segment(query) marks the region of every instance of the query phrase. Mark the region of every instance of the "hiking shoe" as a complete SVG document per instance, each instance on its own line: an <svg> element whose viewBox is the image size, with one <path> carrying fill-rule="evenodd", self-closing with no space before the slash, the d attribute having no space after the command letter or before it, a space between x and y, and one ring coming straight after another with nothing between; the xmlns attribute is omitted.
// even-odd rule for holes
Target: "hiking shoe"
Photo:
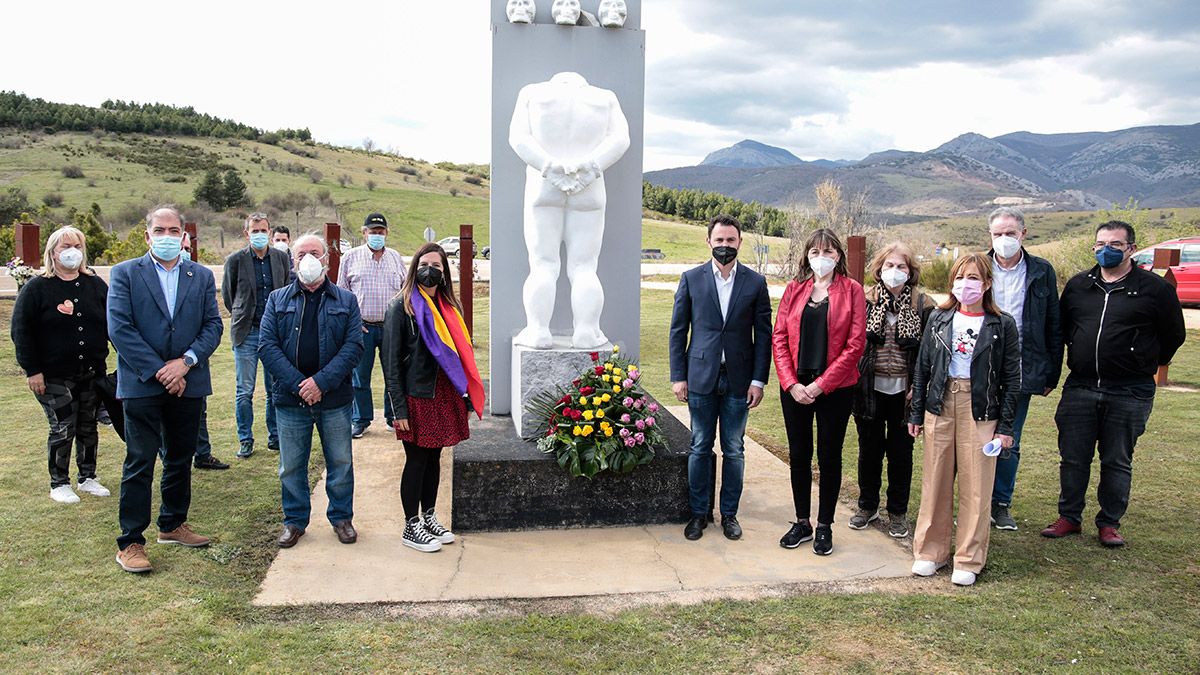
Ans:
<svg viewBox="0 0 1200 675"><path fill-rule="evenodd" d="M207 470L225 470L230 468L229 464L222 462L211 455L209 455L202 458L198 457L194 460L194 466L196 469Z"/></svg>
<svg viewBox="0 0 1200 675"><path fill-rule="evenodd" d="M785 548L790 549L796 548L802 543L809 541L813 539L813 530L807 520L794 522L789 530L780 540L780 545Z"/></svg>
<svg viewBox="0 0 1200 675"><path fill-rule="evenodd" d="M446 528L439 522L433 509L425 511L422 520L426 531L435 539L439 541L443 544L449 544L454 542L456 538L454 534Z"/></svg>
<svg viewBox="0 0 1200 675"><path fill-rule="evenodd" d="M188 523L184 523L173 530L165 532L160 532L156 540L158 544L175 544L195 548L208 546L211 542L210 538L198 534L193 531Z"/></svg>
<svg viewBox="0 0 1200 675"><path fill-rule="evenodd" d="M280 445L277 439L273 441L269 439L267 446L268 451L276 453L280 452Z"/></svg>
<svg viewBox="0 0 1200 675"><path fill-rule="evenodd" d="M442 543L427 531L420 516L415 516L406 522L402 542L406 546L424 552L436 552L442 548Z"/></svg>
<svg viewBox="0 0 1200 675"><path fill-rule="evenodd" d="M991 522L996 529L1001 530L1010 530L1014 531L1018 530L1017 523L1010 513L1009 505L1005 504L993 503L991 509Z"/></svg>
<svg viewBox="0 0 1200 675"><path fill-rule="evenodd" d="M832 529L830 525L821 525L819 524L815 532L815 539L813 545L813 549L815 554L823 556L829 555L833 552Z"/></svg>
<svg viewBox="0 0 1200 675"><path fill-rule="evenodd" d="M352 424L352 428L351 430L353 439L360 439L365 435L366 426L364 425Z"/></svg>
<svg viewBox="0 0 1200 675"><path fill-rule="evenodd" d="M928 577L933 576L946 563L938 563L934 561L922 560L915 560L911 569L912 574L917 576Z"/></svg>
<svg viewBox="0 0 1200 675"><path fill-rule="evenodd" d="M849 521L848 525L851 529L860 530L865 529L869 523L879 519L880 515L878 508L870 510L859 508Z"/></svg>
<svg viewBox="0 0 1200 675"><path fill-rule="evenodd" d="M968 571L955 569L952 574L951 580L954 585L963 586L969 586L975 583L977 576L976 574Z"/></svg>
<svg viewBox="0 0 1200 675"><path fill-rule="evenodd" d="M80 499L70 485L61 485L50 490L50 498L57 502L67 504L72 504L79 503Z"/></svg>
<svg viewBox="0 0 1200 675"><path fill-rule="evenodd" d="M118 551L115 558L116 562L120 565L123 570L133 573L144 573L152 571L152 567L146 555L144 545L140 544L131 544L124 549Z"/></svg>
<svg viewBox="0 0 1200 675"><path fill-rule="evenodd" d="M1041 531L1041 536L1049 538L1059 538L1073 534L1080 534L1082 525L1074 523L1068 519L1060 516L1056 521L1046 528Z"/></svg>
<svg viewBox="0 0 1200 675"><path fill-rule="evenodd" d="M1098 536L1100 543L1106 547L1113 548L1126 546L1126 542L1123 537L1119 534L1117 528L1105 526L1099 528Z"/></svg>
<svg viewBox="0 0 1200 675"><path fill-rule="evenodd" d="M111 495L111 492L94 478L89 478L79 482L77 487L79 491L99 497L107 497Z"/></svg>
<svg viewBox="0 0 1200 675"><path fill-rule="evenodd" d="M898 515L892 514L890 518L888 533L893 538L903 538L908 536L909 532L909 526L906 516L902 514Z"/></svg>
<svg viewBox="0 0 1200 675"><path fill-rule="evenodd" d="M243 442L235 456L239 459L246 459L252 456L254 452L253 443L251 442Z"/></svg>

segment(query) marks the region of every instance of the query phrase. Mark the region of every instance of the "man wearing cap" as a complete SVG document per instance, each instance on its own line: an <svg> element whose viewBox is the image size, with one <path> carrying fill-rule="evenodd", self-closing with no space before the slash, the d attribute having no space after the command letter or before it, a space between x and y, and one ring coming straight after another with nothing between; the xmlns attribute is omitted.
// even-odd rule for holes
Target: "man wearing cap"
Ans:
<svg viewBox="0 0 1200 675"><path fill-rule="evenodd" d="M354 394L352 418L352 438L361 438L374 417L371 378L377 351L382 351L383 335L383 321L389 301L399 293L406 274L402 257L398 252L385 246L388 229L386 218L381 213L371 213L365 220L362 231L366 244L350 249L342 258L337 286L349 291L357 298L363 323L363 351L352 378ZM384 415L387 426L392 427L393 413L385 387L384 404Z"/></svg>

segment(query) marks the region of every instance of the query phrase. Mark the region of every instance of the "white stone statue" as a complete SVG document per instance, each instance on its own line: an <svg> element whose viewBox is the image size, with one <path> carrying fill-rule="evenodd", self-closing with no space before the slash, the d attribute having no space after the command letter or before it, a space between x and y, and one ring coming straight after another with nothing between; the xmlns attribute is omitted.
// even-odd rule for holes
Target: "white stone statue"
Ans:
<svg viewBox="0 0 1200 675"><path fill-rule="evenodd" d="M524 234L528 250L530 272L522 291L527 324L513 340L517 344L543 349L553 346L550 328L560 267L560 247L565 241L574 325L571 345L576 348L596 348L608 342L599 325L604 295L596 270L604 231L606 196L603 172L619 160L630 145L628 125L614 92L589 85L580 74L562 71L548 81L530 84L520 90L511 122L509 144L527 165L524 216Z"/></svg>
<svg viewBox="0 0 1200 675"><path fill-rule="evenodd" d="M579 0L554 0L551 10L552 17L557 25L576 25L580 19L581 13L581 8Z"/></svg>
<svg viewBox="0 0 1200 675"><path fill-rule="evenodd" d="M533 23L536 15L536 6L534 0L508 0L506 8L506 13L508 20L512 23L516 23L529 24Z"/></svg>
<svg viewBox="0 0 1200 675"><path fill-rule="evenodd" d="M600 4L598 8L599 21L602 26L606 28L619 28L623 27L627 18L628 10L625 0L601 0Z"/></svg>

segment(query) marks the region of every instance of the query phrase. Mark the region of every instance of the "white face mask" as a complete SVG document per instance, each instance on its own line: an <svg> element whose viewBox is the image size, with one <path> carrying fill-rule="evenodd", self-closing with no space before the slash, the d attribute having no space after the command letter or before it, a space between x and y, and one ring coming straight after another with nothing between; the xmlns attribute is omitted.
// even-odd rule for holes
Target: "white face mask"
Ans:
<svg viewBox="0 0 1200 675"><path fill-rule="evenodd" d="M57 259L59 263L67 270L75 270L81 266L83 259L83 254L81 250L76 248L68 248L59 252Z"/></svg>
<svg viewBox="0 0 1200 675"><path fill-rule="evenodd" d="M833 259L823 256L809 257L809 263L816 277L824 278L829 275L835 269L836 263Z"/></svg>
<svg viewBox="0 0 1200 675"><path fill-rule="evenodd" d="M888 288L896 288L902 286L907 282L909 275L905 272L896 268L890 268L882 271L880 275L883 282Z"/></svg>
<svg viewBox="0 0 1200 675"><path fill-rule="evenodd" d="M1002 236L997 238L993 239L993 248L997 255L1006 259L1011 258L1016 255L1021 248L1021 242L1016 238L1009 236Z"/></svg>
<svg viewBox="0 0 1200 675"><path fill-rule="evenodd" d="M289 247L287 242L282 241L278 241L273 244L274 248L285 253L289 253L290 251Z"/></svg>
<svg viewBox="0 0 1200 675"><path fill-rule="evenodd" d="M311 285L321 278L325 268L315 255L310 254L303 257L297 267L297 274L300 281L304 284Z"/></svg>

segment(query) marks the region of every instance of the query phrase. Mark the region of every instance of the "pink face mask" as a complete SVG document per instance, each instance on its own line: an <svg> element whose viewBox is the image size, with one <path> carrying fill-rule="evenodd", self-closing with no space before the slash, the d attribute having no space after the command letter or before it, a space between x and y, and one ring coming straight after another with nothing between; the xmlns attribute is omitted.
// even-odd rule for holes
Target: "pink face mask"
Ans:
<svg viewBox="0 0 1200 675"><path fill-rule="evenodd" d="M952 292L962 305L972 305L978 302L982 299L983 295L982 281L970 279L958 279L953 282Z"/></svg>

